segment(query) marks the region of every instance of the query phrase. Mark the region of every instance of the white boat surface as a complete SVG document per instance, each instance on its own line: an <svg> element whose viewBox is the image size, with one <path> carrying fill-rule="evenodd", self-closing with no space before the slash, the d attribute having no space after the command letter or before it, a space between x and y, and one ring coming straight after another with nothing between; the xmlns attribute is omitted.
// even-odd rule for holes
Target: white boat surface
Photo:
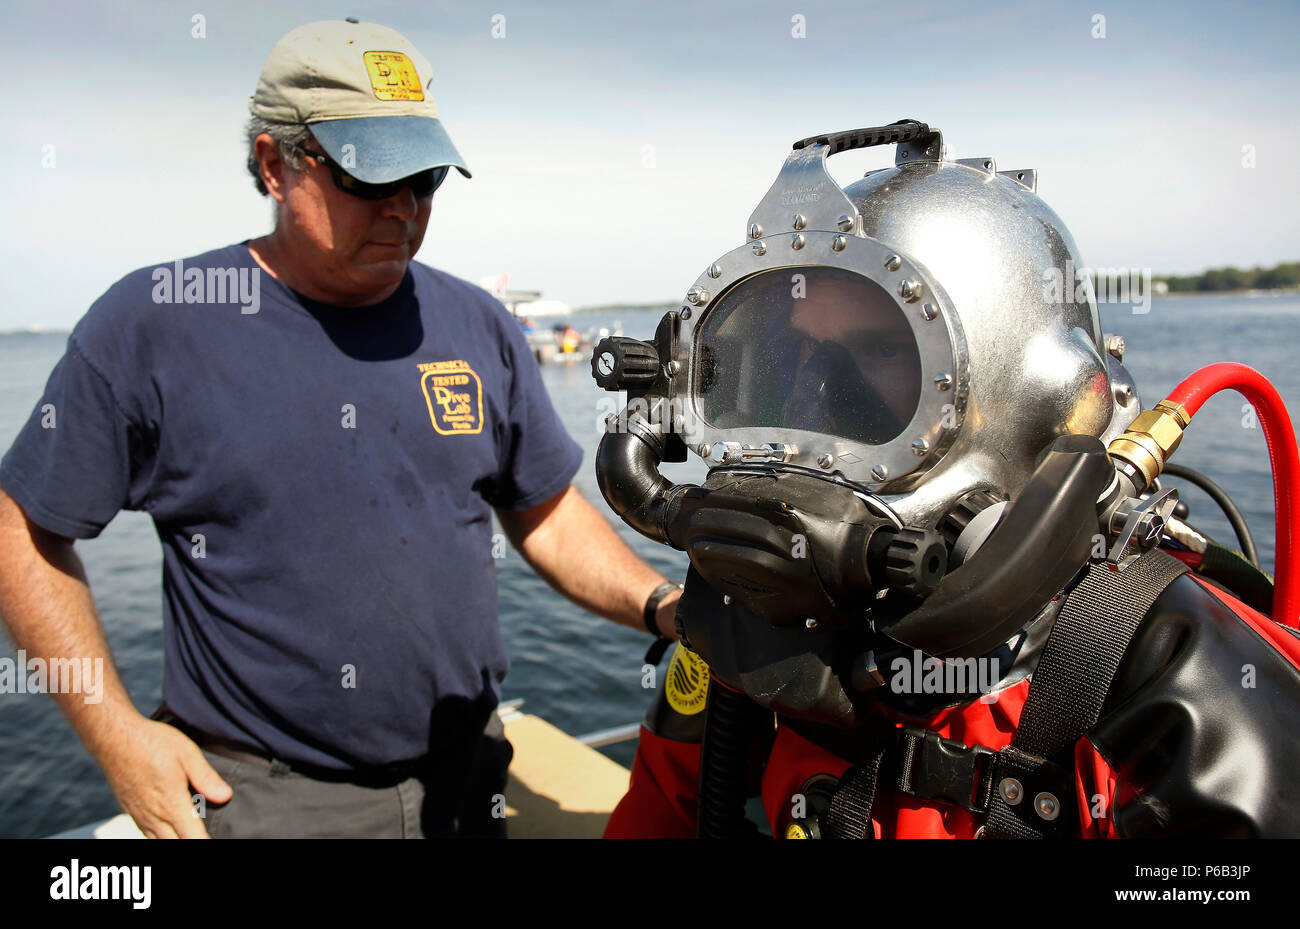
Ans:
<svg viewBox="0 0 1300 929"><path fill-rule="evenodd" d="M522 712L522 700L505 703L499 709L507 737L515 749L506 792L507 829L510 838L600 838L611 811L628 790L629 771L595 749L602 746L635 738L640 728L638 723L576 737L567 734L542 718ZM130 816L122 814L54 835L52 839L123 839L144 837Z"/></svg>

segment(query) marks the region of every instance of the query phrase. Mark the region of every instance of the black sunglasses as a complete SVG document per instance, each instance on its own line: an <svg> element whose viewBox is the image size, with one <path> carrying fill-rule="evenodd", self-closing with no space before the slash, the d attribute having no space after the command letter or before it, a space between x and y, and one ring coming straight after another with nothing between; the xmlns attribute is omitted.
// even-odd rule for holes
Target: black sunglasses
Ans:
<svg viewBox="0 0 1300 929"><path fill-rule="evenodd" d="M338 189L363 199L372 200L387 199L408 186L417 199L431 196L445 179L449 170L448 166L435 167L394 181L375 184L361 181L349 174L336 162L326 154L310 150L298 143L295 150L329 168L335 184Z"/></svg>

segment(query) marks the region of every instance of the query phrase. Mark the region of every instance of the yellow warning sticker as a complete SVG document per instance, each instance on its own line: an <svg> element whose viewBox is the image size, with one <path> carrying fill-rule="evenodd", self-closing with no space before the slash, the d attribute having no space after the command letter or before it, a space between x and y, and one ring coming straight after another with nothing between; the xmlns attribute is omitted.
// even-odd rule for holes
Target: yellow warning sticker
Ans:
<svg viewBox="0 0 1300 929"><path fill-rule="evenodd" d="M443 435L477 434L481 432L483 419L482 387L479 377L464 360L453 360L419 364L422 374L421 385L434 429Z"/></svg>
<svg viewBox="0 0 1300 929"><path fill-rule="evenodd" d="M697 714L704 710L709 686L709 672L707 664L701 657L680 645L675 650L665 678L665 693L671 707L680 714L689 716Z"/></svg>
<svg viewBox="0 0 1300 929"><path fill-rule="evenodd" d="M371 51L363 54L375 97L382 101L422 101L424 96L420 80L413 63L405 53L384 51Z"/></svg>

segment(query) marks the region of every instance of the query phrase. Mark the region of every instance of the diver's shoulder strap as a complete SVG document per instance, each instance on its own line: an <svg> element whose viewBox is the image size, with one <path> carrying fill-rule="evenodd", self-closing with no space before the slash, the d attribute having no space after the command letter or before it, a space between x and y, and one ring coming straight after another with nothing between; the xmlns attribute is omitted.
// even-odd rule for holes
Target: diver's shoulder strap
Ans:
<svg viewBox="0 0 1300 929"><path fill-rule="evenodd" d="M1052 768L1072 769L1073 745L1096 724L1119 664L1136 630L1159 595L1189 567L1163 551L1154 548L1121 572L1106 564L1090 566L1080 583L1068 594L1032 676L1029 693L1010 747L998 753L984 838L1039 838L1063 834L1075 815L1074 797L1036 790L1039 772Z"/></svg>
<svg viewBox="0 0 1300 929"><path fill-rule="evenodd" d="M921 799L951 803L988 816L978 835L987 838L1042 838L1073 835L1077 819L1073 751L1076 741L1095 726L1116 673L1132 637L1159 595L1188 568L1181 561L1157 549L1147 553L1121 573L1105 565L1091 566L1063 604L1032 677L1029 694L1011 744L999 751L959 743L918 728L877 732L863 758L842 777L821 830L826 838L869 838L871 809L880 777L888 777L893 789Z"/></svg>

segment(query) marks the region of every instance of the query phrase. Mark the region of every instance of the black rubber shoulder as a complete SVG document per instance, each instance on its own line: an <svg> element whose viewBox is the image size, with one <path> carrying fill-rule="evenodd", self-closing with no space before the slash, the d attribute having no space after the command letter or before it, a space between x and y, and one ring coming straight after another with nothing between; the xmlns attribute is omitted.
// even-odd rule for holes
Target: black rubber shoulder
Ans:
<svg viewBox="0 0 1300 929"><path fill-rule="evenodd" d="M1236 614L1188 574L1176 579L1156 601L1138 628L1118 669L1098 723L1089 734L1091 741L1116 772L1118 785L1113 814L1118 833L1127 837L1300 837L1300 738L1300 670Z"/></svg>

